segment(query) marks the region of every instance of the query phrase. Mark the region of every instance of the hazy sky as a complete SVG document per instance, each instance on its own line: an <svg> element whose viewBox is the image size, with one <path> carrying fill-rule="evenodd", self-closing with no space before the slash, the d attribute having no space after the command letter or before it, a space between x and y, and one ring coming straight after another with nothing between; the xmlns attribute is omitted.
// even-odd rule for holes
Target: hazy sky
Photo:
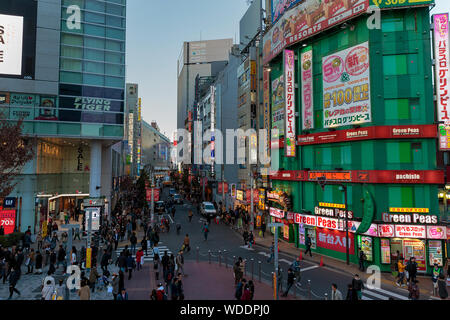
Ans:
<svg viewBox="0 0 450 320"><path fill-rule="evenodd" d="M139 87L139 95L142 99L143 108L142 113L144 120L148 122L156 120L162 131L172 140L172 132L176 130L177 94L177 61L184 41L194 41L203 40L231 38L236 39L235 44L239 39L239 21L246 11L248 7L246 0L128 0L127 17L127 82L138 83Z"/></svg>
<svg viewBox="0 0 450 320"><path fill-rule="evenodd" d="M177 60L184 41L208 40L213 39L232 38L239 42L239 21L248 8L247 0L128 0L127 17L127 82L139 83L139 94L143 102L143 117L148 123L156 119L162 131L172 140L172 133L176 128L177 96ZM431 12L433 13L450 12L450 0L436 0L436 6Z"/></svg>

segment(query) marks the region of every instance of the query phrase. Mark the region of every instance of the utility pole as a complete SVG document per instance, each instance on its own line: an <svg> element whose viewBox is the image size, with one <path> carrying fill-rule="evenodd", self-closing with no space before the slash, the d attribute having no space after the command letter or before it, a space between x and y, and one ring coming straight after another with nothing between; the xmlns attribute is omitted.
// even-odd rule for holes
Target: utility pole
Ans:
<svg viewBox="0 0 450 320"><path fill-rule="evenodd" d="M250 196L251 202L251 216L250 231L253 232L254 230L254 200L253 183L254 185L253 178L253 173L251 169L250 170L250 180L251 188L250 186L251 198Z"/></svg>
<svg viewBox="0 0 450 320"><path fill-rule="evenodd" d="M274 292L275 292L274 296L274 300L279 300L278 284L277 282L279 269L278 254L278 228L284 226L284 224L282 223L271 223L267 225L270 227L274 227L275 228L274 241L274 268L275 272L274 279Z"/></svg>
<svg viewBox="0 0 450 320"><path fill-rule="evenodd" d="M154 226L154 179L153 170L151 173L151 186L152 190L151 195L151 222L153 228Z"/></svg>

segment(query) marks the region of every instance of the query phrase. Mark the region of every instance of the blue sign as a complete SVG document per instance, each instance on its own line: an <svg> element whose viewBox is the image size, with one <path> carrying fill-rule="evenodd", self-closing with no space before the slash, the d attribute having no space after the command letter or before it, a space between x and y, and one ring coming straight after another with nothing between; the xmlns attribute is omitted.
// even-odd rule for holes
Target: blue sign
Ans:
<svg viewBox="0 0 450 320"><path fill-rule="evenodd" d="M15 208L16 206L16 198L9 197L4 199L3 208Z"/></svg>

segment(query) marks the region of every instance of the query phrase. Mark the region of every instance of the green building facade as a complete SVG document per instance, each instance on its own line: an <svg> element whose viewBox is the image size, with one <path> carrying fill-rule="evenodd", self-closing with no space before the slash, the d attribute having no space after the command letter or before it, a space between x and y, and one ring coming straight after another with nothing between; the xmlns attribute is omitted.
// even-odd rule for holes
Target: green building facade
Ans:
<svg viewBox="0 0 450 320"><path fill-rule="evenodd" d="M376 264L385 272L392 270L397 250L405 259L415 255L419 265L419 272L430 272L433 261L445 261L445 226L441 224L438 196L438 190L444 183L443 172L437 165L437 147L432 78L433 74L429 7L417 7L397 10L383 10L381 16L381 29L368 29L367 24L368 15L364 14L341 25L325 31L286 48L295 52L295 88L296 128L297 144L295 157L285 157L282 141L278 150L272 149L272 169L280 171L272 177L272 190L285 192L291 197L292 207L287 208L276 202L269 201L269 206L286 211L285 228L280 231L280 236L304 250L304 233L311 234L313 252L346 261L345 245L339 246L344 240L345 232L299 224L298 215L319 217L316 212L336 204L345 204L344 193L341 188L333 183L344 183L347 188L347 207L354 215L348 219L361 223L358 232L351 232L350 261L357 264L361 247L365 253L369 264ZM370 66L370 122L324 128L322 58L368 42ZM301 55L312 48L313 106L314 129L302 130L302 96ZM282 52L270 62L270 83L284 74ZM379 231L369 230L370 225L378 229L387 224L400 232L392 236L380 237ZM438 217L438 223L405 223L412 219L427 215ZM429 232L443 231L444 235L432 237L405 237L411 232L417 235ZM396 214L404 215L393 219L407 219L404 224L382 221ZM328 181L323 190L316 179L318 173L327 177ZM400 236L402 227L413 228ZM332 143L320 137L317 133L324 133ZM330 184L330 176L337 172L337 178ZM306 142L310 137L314 137L314 143ZM361 139L352 139L352 133Z"/></svg>

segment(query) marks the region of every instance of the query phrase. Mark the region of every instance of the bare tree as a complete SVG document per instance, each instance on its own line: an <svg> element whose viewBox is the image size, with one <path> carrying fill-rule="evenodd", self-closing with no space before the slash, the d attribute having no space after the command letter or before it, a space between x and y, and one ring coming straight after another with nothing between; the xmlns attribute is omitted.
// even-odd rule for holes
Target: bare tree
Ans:
<svg viewBox="0 0 450 320"><path fill-rule="evenodd" d="M13 122L2 119L0 121L0 197L5 197L9 195L17 184L19 182L17 178L26 163L33 159L34 155L33 142L31 139L24 138L22 134L22 127L23 121L21 120Z"/></svg>

